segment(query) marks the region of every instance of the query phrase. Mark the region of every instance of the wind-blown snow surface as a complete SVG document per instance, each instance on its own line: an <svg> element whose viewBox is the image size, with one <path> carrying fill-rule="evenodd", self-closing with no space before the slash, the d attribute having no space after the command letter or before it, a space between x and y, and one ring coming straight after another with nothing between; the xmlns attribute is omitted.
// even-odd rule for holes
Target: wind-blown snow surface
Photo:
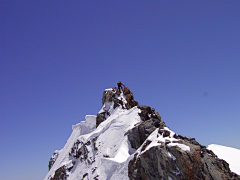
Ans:
<svg viewBox="0 0 240 180"><path fill-rule="evenodd" d="M134 157L130 157L135 151L131 148L126 135L124 135L128 130L133 128L136 123L140 122L140 118L138 114L141 111L136 107L129 110L123 109L120 107L118 107L113 110L112 115L103 122L95 129L96 116L86 116L86 121L83 121L73 127L73 131L71 135L63 149L59 151L59 155L56 161L50 170L44 180L46 180L54 176L54 172L60 167L64 165L70 168L75 158L68 155L77 139L78 140L85 143L92 140L93 138L97 137L96 143L95 143L98 150L94 150L94 146L88 146L88 156L93 160L92 163L81 162L77 159L74 167L69 173L68 180L82 179L84 174L88 173L88 178L93 179L94 177L98 177L98 179L128 179L128 161Z"/></svg>
<svg viewBox="0 0 240 180"><path fill-rule="evenodd" d="M212 144L208 146L208 149L213 151L218 157L218 158L223 159L230 164L229 165L229 166L232 172L234 172L240 175L240 150L238 149L233 148L220 145Z"/></svg>

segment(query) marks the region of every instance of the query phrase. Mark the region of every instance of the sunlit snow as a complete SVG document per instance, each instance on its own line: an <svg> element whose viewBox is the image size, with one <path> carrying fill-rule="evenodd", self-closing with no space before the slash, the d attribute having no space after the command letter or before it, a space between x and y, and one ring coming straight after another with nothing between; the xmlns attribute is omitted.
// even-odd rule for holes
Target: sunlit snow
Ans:
<svg viewBox="0 0 240 180"><path fill-rule="evenodd" d="M230 170L240 175L240 150L238 149L233 148L220 145L212 144L208 146L208 149L212 150L218 157L218 158L223 159L227 162L229 163Z"/></svg>

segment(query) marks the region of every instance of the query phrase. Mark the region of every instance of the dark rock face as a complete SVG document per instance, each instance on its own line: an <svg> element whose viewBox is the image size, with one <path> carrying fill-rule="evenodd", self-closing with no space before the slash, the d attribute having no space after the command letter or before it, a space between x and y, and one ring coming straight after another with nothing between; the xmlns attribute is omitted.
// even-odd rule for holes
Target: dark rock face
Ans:
<svg viewBox="0 0 240 180"><path fill-rule="evenodd" d="M112 100L115 96L116 92L116 87L112 88L112 91L107 91L106 89L103 93L102 101L102 105L106 102L112 102Z"/></svg>
<svg viewBox="0 0 240 180"><path fill-rule="evenodd" d="M102 105L104 105L105 102L112 102L112 101L117 105L114 105L115 109L118 105L119 106L116 101L115 95L117 91L116 92L116 87L113 87L111 91L105 90L103 93L102 101ZM96 119L96 127L106 119L106 115L108 115L108 111L103 111L105 112L98 113Z"/></svg>
<svg viewBox="0 0 240 180"><path fill-rule="evenodd" d="M50 159L48 167L49 169L49 171L55 162L59 154L57 154L59 153L55 151L51 158Z"/></svg>
<svg viewBox="0 0 240 180"><path fill-rule="evenodd" d="M161 121L161 117L157 111L155 111L155 109L148 106L140 106L142 105L138 106L138 107L141 111L142 112L138 114L140 115L142 121L145 121L151 118L154 119L159 119L157 120Z"/></svg>
<svg viewBox="0 0 240 180"><path fill-rule="evenodd" d="M128 169L128 175L130 180L166 180L170 179L177 180L226 180L233 179L240 180L240 176L232 172L231 171L227 162L218 158L211 150L206 149L206 147L201 145L193 138L186 136L185 137L175 134L172 137L175 141L167 139L163 142L160 142L158 146L154 146L149 149L144 151L152 141L146 140L150 134L158 128L158 136L162 136L163 138L170 137L170 132L166 128L165 122L161 121L161 117L158 112L148 106L137 106L141 111L140 116L142 121L136 126L128 132L128 139L132 148L137 149L141 146L141 153L135 154L134 158L129 162ZM177 145L173 146L169 143L176 143L184 145L190 148L190 151L183 150Z"/></svg>
<svg viewBox="0 0 240 180"><path fill-rule="evenodd" d="M139 157L135 156L129 163L128 168L129 179L132 180L166 180L170 179L167 177L171 177L173 180L177 179L174 174L175 173L170 173L172 172L179 173L177 168L174 164L174 162L168 155L168 151L164 148L159 147L155 146L147 151ZM180 180L183 177L179 177Z"/></svg>
<svg viewBox="0 0 240 180"><path fill-rule="evenodd" d="M137 149L139 148L146 139L156 128L153 124L153 123L150 119L149 121L143 122L139 125L140 126L135 127L128 132L128 139L130 143L132 148Z"/></svg>
<svg viewBox="0 0 240 180"><path fill-rule="evenodd" d="M202 146L201 149L201 163L203 171L203 173L209 176L213 179L220 179L222 178L223 180L227 179L231 180L232 179L240 180L240 176L232 172L231 171L227 162L221 159L217 158L217 156L210 150L206 149L206 147Z"/></svg>
<svg viewBox="0 0 240 180"><path fill-rule="evenodd" d="M225 161L217 158L217 156L211 151L207 149L203 146L197 145L195 145L195 142L191 143L184 141L180 141L180 143L182 143L190 147L190 152L181 150L181 149L176 146L171 147L167 147L168 151L172 153L176 158L176 164L184 178L185 179L208 179L221 180L230 179L240 179L240 176L238 176L234 173L232 173L229 167L229 164Z"/></svg>
<svg viewBox="0 0 240 180"><path fill-rule="evenodd" d="M127 88L125 85L124 90L123 92L126 97L127 102L126 107L127 109L131 109L133 107L138 105L138 102L134 99L134 95L133 94L128 87Z"/></svg>
<svg viewBox="0 0 240 180"><path fill-rule="evenodd" d="M128 132L128 139L131 144L132 148L137 149L138 149L147 138L156 128L160 128L161 129L165 127L166 127L165 122L161 121L161 116L154 110L156 109L151 108L148 106L139 106L137 107L141 110L141 114L140 112L139 115L141 118L142 122Z"/></svg>
<svg viewBox="0 0 240 180"><path fill-rule="evenodd" d="M59 168L55 171L54 177L49 180L64 180L68 178L66 177L68 177L66 172L67 172L66 166L63 166Z"/></svg>
<svg viewBox="0 0 240 180"><path fill-rule="evenodd" d="M105 117L106 112L102 112L102 113L97 114L96 121L96 126L97 128L99 124L103 122L106 118Z"/></svg>
<svg viewBox="0 0 240 180"><path fill-rule="evenodd" d="M173 142L167 140L164 142L160 142L158 146L154 146L144 152L144 151L151 142L152 141L146 140L150 132L153 132L156 128L149 122L152 120L147 120L131 130L128 135L128 138L130 142L132 147L136 149L143 145L141 149L141 153L135 154L135 157L129 162L128 169L128 175L130 180L163 180L167 179L180 180L227 180L231 179L240 180L240 176L232 172L231 171L227 162L218 158L211 150L206 149L206 147L201 145L193 138L187 137L183 137L175 134L173 137L177 140ZM170 137L170 132L165 129L159 127L158 134L164 137ZM170 143L176 143L188 146L191 150L189 151L184 150L177 146L171 146Z"/></svg>

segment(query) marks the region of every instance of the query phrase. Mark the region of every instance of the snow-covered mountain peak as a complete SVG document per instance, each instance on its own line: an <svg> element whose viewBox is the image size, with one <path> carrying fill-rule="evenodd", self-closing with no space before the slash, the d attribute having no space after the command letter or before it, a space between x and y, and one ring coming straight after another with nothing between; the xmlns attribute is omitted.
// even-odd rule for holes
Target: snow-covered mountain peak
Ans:
<svg viewBox="0 0 240 180"><path fill-rule="evenodd" d="M49 166L50 170L45 179L53 179L57 177L61 179L82 179L86 178L91 179L106 179L109 175L113 176L114 171L112 169L116 164L120 165L126 161L135 151L130 145L127 137L125 133L134 127L134 125L140 122L142 120L138 114L142 111L136 106L127 110L130 101L126 101L126 96L131 93L117 92L116 88L111 89L106 89L103 94L103 104L97 116L92 115L88 115L85 117L85 121L82 121L76 125L72 126L73 131L71 135L63 149L55 152L50 161ZM96 121L98 118L102 118L101 122L96 129ZM100 173L102 177L98 177ZM126 172L125 176L128 176Z"/></svg>
<svg viewBox="0 0 240 180"><path fill-rule="evenodd" d="M90 179L99 180L142 179L146 180L155 179L224 179L240 179L236 174L231 172L227 163L223 160L218 159L212 151L201 145L193 138L181 136L170 130L155 109L148 106L140 106L134 98L133 94L129 88L125 87L122 93L115 88L107 89L103 92L102 102L102 106L97 115L86 115L85 120L76 125L72 126L73 132L62 150L55 151L49 162L49 171L44 180L76 180L81 179L85 180Z"/></svg>

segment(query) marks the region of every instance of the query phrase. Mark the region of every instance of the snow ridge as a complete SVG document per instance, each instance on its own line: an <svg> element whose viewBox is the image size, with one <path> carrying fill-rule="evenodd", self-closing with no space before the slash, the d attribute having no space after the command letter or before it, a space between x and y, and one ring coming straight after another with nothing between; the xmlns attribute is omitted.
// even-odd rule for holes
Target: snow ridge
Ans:
<svg viewBox="0 0 240 180"><path fill-rule="evenodd" d="M113 109L113 102L105 102L100 112L107 109L109 113L105 121L100 124L97 128L95 128L96 122L96 116L91 115L87 115L83 121L72 127L73 131L71 135L63 149L59 151L59 155L52 167L45 178L45 180L49 180L54 177L55 174L60 167L70 170L65 175L68 180L85 179L97 179L101 180L108 179L128 179L128 170L127 172L128 161L132 158L130 157L135 151L131 147L125 134L128 130L132 129L136 123L140 122L141 120L138 114L140 111L136 106L128 110L119 106ZM122 92L118 97L122 99L125 98Z"/></svg>
<svg viewBox="0 0 240 180"><path fill-rule="evenodd" d="M145 171L139 166L142 162L158 160L157 164L161 164L161 168L153 166L149 167L147 163L144 165L148 173L149 178L150 171L153 170L152 174L157 179L161 178L170 179L188 179L192 176L184 171L183 164L192 163L192 161L188 161L189 157L197 156L195 152L201 152L202 160L209 160L208 153L214 162L223 163L213 158L217 157L210 150L214 151L220 158L226 159L230 164L231 169L240 175L240 167L236 162L240 162L240 150L225 147L217 145L210 145L207 150L205 146L201 146L194 138L178 135L169 129L161 119L160 115L154 109L147 106L137 106L138 103L134 100L133 95L130 90L126 88L127 93L121 92L117 92L116 88L111 89L106 89L103 94L102 107L98 113L98 116L92 115L86 115L84 121L72 126L72 133L62 150L55 151L49 163L49 171L44 180L54 180L58 179L65 180L73 180L80 179L85 180L89 179L100 180L112 180L129 179L131 174L133 179L139 177L144 177ZM228 154L237 154L237 157L233 155L231 159L224 155ZM208 175L207 165L203 174ZM152 154L148 155L151 150L155 150ZM133 145L136 141L142 142ZM144 136L146 137L140 141L138 141Z"/></svg>

